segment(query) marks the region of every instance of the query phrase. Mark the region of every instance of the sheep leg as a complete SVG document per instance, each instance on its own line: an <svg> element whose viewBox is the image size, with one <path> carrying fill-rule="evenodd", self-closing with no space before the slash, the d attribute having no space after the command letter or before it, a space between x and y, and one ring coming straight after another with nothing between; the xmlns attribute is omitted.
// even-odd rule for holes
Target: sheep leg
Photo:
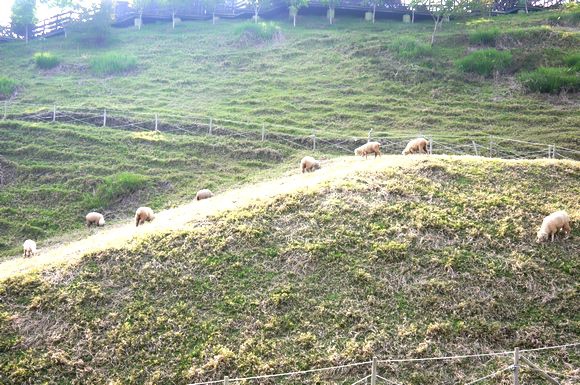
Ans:
<svg viewBox="0 0 580 385"><path fill-rule="evenodd" d="M551 242L555 242L554 241L555 232L552 232L551 235Z"/></svg>

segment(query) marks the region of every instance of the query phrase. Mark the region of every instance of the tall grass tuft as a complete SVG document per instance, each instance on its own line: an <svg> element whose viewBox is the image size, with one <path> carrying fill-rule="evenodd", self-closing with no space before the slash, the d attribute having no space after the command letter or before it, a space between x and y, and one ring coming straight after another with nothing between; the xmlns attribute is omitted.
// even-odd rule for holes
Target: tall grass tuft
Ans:
<svg viewBox="0 0 580 385"><path fill-rule="evenodd" d="M137 66L137 59L135 56L122 54L113 52L111 52L92 58L90 62L90 67L93 72L98 75L109 75L123 73L135 69Z"/></svg>
<svg viewBox="0 0 580 385"><path fill-rule="evenodd" d="M9 97L13 94L16 88L16 82L13 80L9 78L4 77L0 77L0 97L4 98L8 98Z"/></svg>
<svg viewBox="0 0 580 385"><path fill-rule="evenodd" d="M425 43L420 42L413 38L407 37L397 37L389 44L389 48L393 51L397 53L397 55L403 58L414 58L431 55L432 49L430 45Z"/></svg>
<svg viewBox="0 0 580 385"><path fill-rule="evenodd" d="M575 53L569 54L564 57L564 63L570 68L575 71L580 71L580 52Z"/></svg>
<svg viewBox="0 0 580 385"><path fill-rule="evenodd" d="M480 44L484 45L495 46L497 40L501 33L498 27L494 27L492 28L482 29L478 29L469 33L469 40L471 44Z"/></svg>
<svg viewBox="0 0 580 385"><path fill-rule="evenodd" d="M456 66L462 71L476 73L487 77L491 75L495 72L502 72L510 66L512 62L512 54L508 51L499 51L493 48L476 51L460 59L455 62Z"/></svg>
<svg viewBox="0 0 580 385"><path fill-rule="evenodd" d="M240 25L235 29L235 33L238 35L241 40L249 40L265 42L276 40L280 37L281 33L280 27L276 24L272 22L266 23L265 22L255 23L246 22Z"/></svg>
<svg viewBox="0 0 580 385"><path fill-rule="evenodd" d="M39 52L34 54L34 60L37 67L43 69L51 69L57 67L60 62L60 58L56 55L52 53L48 52Z"/></svg>
<svg viewBox="0 0 580 385"><path fill-rule="evenodd" d="M576 92L580 90L580 75L572 69L556 67L541 67L533 71L520 73L518 79L527 89L533 92L550 93L558 93L562 91Z"/></svg>
<svg viewBox="0 0 580 385"><path fill-rule="evenodd" d="M106 177L96 190L95 194L87 197L84 202L86 207L91 209L102 208L109 206L117 200L142 188L147 184L149 179L143 175L126 172L120 173Z"/></svg>

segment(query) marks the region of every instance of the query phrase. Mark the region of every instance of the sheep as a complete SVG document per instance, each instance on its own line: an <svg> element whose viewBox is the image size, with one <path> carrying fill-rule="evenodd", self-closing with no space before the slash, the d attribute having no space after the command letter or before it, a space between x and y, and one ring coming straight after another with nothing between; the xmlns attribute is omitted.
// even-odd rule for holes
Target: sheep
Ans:
<svg viewBox="0 0 580 385"><path fill-rule="evenodd" d="M24 250L23 256L24 258L28 257L32 257L36 252L36 242L30 239L27 239L23 244L23 252Z"/></svg>
<svg viewBox="0 0 580 385"><path fill-rule="evenodd" d="M568 214L564 211L557 211L545 217L543 221L540 229L537 233L537 237L536 242L539 243L546 241L551 235L551 241L554 242L554 237L557 232L562 229L564 232L567 238L571 232L570 221Z"/></svg>
<svg viewBox="0 0 580 385"><path fill-rule="evenodd" d="M307 172L312 172L321 168L320 162L310 156L306 156L302 158L301 163L301 169L302 173Z"/></svg>
<svg viewBox="0 0 580 385"><path fill-rule="evenodd" d="M208 189L201 189L203 190L199 190L196 195L196 200L201 200L209 198L213 196L213 193Z"/></svg>
<svg viewBox="0 0 580 385"><path fill-rule="evenodd" d="M91 212L86 215L85 220L86 218L86 226L89 227L92 225L100 226L104 226L105 225L105 221L103 215L97 212Z"/></svg>
<svg viewBox="0 0 580 385"><path fill-rule="evenodd" d="M354 150L354 154L357 155L363 156L367 159L368 154L374 154L376 159L377 156L381 156L381 154L380 150L381 144L378 142L369 142L359 147Z"/></svg>
<svg viewBox="0 0 580 385"><path fill-rule="evenodd" d="M137 227L141 224L152 221L155 217L154 213L152 209L148 207L139 207L136 211L135 217L136 227Z"/></svg>
<svg viewBox="0 0 580 385"><path fill-rule="evenodd" d="M402 153L402 155L405 155L417 153L423 153L427 154L428 152L428 142L426 139L422 138L417 138L410 141L405 148Z"/></svg>

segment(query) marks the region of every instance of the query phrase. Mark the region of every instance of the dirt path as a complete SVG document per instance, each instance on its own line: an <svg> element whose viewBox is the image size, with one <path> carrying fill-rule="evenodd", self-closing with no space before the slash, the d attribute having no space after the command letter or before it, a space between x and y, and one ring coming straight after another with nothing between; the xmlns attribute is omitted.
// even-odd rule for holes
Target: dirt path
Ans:
<svg viewBox="0 0 580 385"><path fill-rule="evenodd" d="M340 179L354 172L376 170L412 163L415 158L392 155L374 159L365 160L357 157L347 157L337 158L323 163L322 169L313 173L302 174L297 170L291 174L278 179L256 183L227 191L210 199L184 205L157 213L155 221L136 228L132 220L125 223L108 226L91 231L91 235L78 240L56 242L51 246L43 247L43 243L50 245L50 241L39 243L39 251L33 258L25 258L19 257L0 262L0 280L50 266L74 263L87 253L114 247L123 247L144 236L155 232L187 229L210 216L226 210L242 207L261 199L269 199L276 196L315 186L326 181ZM82 237L84 233L78 233L76 237Z"/></svg>

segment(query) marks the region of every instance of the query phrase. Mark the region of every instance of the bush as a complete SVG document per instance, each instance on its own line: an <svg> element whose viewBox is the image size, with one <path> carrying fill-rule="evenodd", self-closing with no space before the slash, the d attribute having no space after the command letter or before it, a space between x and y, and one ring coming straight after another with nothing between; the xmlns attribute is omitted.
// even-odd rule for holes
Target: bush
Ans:
<svg viewBox="0 0 580 385"><path fill-rule="evenodd" d="M4 77L0 77L0 97L4 98L8 98L9 97L13 94L16 88L16 83L14 80Z"/></svg>
<svg viewBox="0 0 580 385"><path fill-rule="evenodd" d="M85 205L87 208L94 209L103 208L109 206L117 200L142 188L149 182L147 177L139 174L135 174L127 172L124 172L104 178L103 182L98 187L94 195L89 195L85 201Z"/></svg>
<svg viewBox="0 0 580 385"><path fill-rule="evenodd" d="M405 58L413 58L430 55L432 51L430 44L422 43L412 38L406 37L400 37L393 40L390 44L390 49L397 53L398 56Z"/></svg>
<svg viewBox="0 0 580 385"><path fill-rule="evenodd" d="M570 68L575 71L580 71L580 52L576 53L573 53L568 55L564 57L564 63Z"/></svg>
<svg viewBox="0 0 580 385"><path fill-rule="evenodd" d="M492 49L487 49L476 51L456 61L456 66L461 70L465 72L470 72L477 73L484 76L489 76L495 72L501 72L510 66L512 62L512 54L508 51L501 51L491 48Z"/></svg>
<svg viewBox="0 0 580 385"><path fill-rule="evenodd" d="M122 73L137 68L137 58L131 55L127 55L116 53L108 53L97 57L91 58L90 65L92 72L99 75L108 75Z"/></svg>
<svg viewBox="0 0 580 385"><path fill-rule="evenodd" d="M253 23L247 22L238 26L235 31L241 39L245 40L249 39L249 40L265 42L274 40L280 37L281 33L280 28L276 24L271 22L267 23L262 22L258 23Z"/></svg>
<svg viewBox="0 0 580 385"><path fill-rule="evenodd" d="M469 40L471 44L495 45L497 39L500 35L500 30L496 27L492 28L486 29L479 29L469 33Z"/></svg>
<svg viewBox="0 0 580 385"><path fill-rule="evenodd" d="M580 88L580 75L571 69L554 67L541 67L533 71L521 73L518 77L518 80L528 89L533 92L552 93L557 93L564 91L577 92Z"/></svg>
<svg viewBox="0 0 580 385"><path fill-rule="evenodd" d="M38 68L45 69L51 69L57 66L60 62L60 58L54 54L49 52L39 52L34 55L34 60Z"/></svg>

